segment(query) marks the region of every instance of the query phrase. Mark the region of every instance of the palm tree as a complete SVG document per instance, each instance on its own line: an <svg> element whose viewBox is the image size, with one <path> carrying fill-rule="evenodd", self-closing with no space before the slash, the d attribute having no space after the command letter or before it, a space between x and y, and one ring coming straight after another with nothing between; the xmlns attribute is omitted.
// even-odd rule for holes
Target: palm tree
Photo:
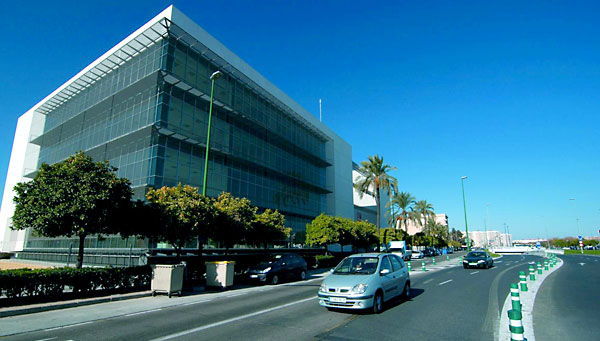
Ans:
<svg viewBox="0 0 600 341"><path fill-rule="evenodd" d="M416 202L414 208L416 212L418 212L419 217L418 221L421 226L425 229L427 229L427 218L433 215L434 213L433 205L429 203L425 200L421 200ZM423 219L423 221L420 220L421 216ZM423 231L428 235L427 231Z"/></svg>
<svg viewBox="0 0 600 341"><path fill-rule="evenodd" d="M408 234L407 227L409 218L409 214L412 209L415 202L415 197L410 194L411 193L405 192L401 192L399 193L395 193L392 197L389 204L393 210L395 208L400 209L399 216L402 220L406 234Z"/></svg>
<svg viewBox="0 0 600 341"><path fill-rule="evenodd" d="M389 195L394 188L397 188L397 179L387 173L397 168L395 168L383 163L383 157L376 156L369 156L367 161L362 161L359 170L360 175L355 180L354 188L358 191L361 198L365 194L373 195L375 199L377 208L377 223L378 235L380 235L380 195L382 190L386 192ZM380 252L380 242L377 246L377 251Z"/></svg>

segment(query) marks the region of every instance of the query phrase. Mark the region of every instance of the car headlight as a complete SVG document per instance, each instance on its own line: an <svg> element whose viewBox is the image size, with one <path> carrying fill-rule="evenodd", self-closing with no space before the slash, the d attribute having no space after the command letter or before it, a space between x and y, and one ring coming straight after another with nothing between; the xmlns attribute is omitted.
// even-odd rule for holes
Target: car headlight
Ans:
<svg viewBox="0 0 600 341"><path fill-rule="evenodd" d="M266 273L270 271L271 269L271 267L268 267L260 271L260 273Z"/></svg>
<svg viewBox="0 0 600 341"><path fill-rule="evenodd" d="M319 291L322 292L327 292L327 288L325 283L322 283L320 286L320 287Z"/></svg>
<svg viewBox="0 0 600 341"><path fill-rule="evenodd" d="M463 263L468 263L468 260L463 260Z"/></svg>
<svg viewBox="0 0 600 341"><path fill-rule="evenodd" d="M478 263L486 262L484 260L478 260Z"/></svg>
<svg viewBox="0 0 600 341"><path fill-rule="evenodd" d="M352 293L359 294L363 294L366 290L368 286L369 285L361 283L354 286L351 290Z"/></svg>

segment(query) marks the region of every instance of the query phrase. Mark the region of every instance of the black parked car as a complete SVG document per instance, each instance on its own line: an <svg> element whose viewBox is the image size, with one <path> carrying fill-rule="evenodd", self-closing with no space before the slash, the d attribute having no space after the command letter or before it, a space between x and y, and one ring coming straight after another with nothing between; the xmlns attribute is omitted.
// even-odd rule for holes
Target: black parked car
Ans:
<svg viewBox="0 0 600 341"><path fill-rule="evenodd" d="M463 266L465 269L473 267L489 268L493 266L493 259L487 252L483 251L470 251L464 258L463 262Z"/></svg>
<svg viewBox="0 0 600 341"><path fill-rule="evenodd" d="M273 255L268 261L260 263L248 269L248 277L252 280L258 281L264 283L269 283L275 285L284 280L293 280L297 279L302 280L306 279L307 268L307 264L303 258L296 254L290 253L288 254L283 254Z"/></svg>

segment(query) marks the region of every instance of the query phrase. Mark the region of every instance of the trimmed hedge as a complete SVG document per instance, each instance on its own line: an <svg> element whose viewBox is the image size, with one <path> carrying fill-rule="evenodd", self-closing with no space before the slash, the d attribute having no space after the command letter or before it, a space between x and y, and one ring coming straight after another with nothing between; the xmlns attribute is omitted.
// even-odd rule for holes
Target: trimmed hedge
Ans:
<svg viewBox="0 0 600 341"><path fill-rule="evenodd" d="M7 298L12 299L22 297L53 297L63 294L66 287L71 287L74 293L86 294L96 290L123 291L139 288L140 289L149 287L152 274L151 266L139 266L123 268L68 268L38 269L34 270L22 269L0 271L0 295L4 294Z"/></svg>

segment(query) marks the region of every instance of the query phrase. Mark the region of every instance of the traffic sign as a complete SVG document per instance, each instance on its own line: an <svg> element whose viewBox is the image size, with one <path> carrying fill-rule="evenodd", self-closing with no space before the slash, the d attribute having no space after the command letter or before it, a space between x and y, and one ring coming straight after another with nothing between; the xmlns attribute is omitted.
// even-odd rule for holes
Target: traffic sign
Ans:
<svg viewBox="0 0 600 341"><path fill-rule="evenodd" d="M581 235L578 236L579 241L582 241L583 239Z"/></svg>

